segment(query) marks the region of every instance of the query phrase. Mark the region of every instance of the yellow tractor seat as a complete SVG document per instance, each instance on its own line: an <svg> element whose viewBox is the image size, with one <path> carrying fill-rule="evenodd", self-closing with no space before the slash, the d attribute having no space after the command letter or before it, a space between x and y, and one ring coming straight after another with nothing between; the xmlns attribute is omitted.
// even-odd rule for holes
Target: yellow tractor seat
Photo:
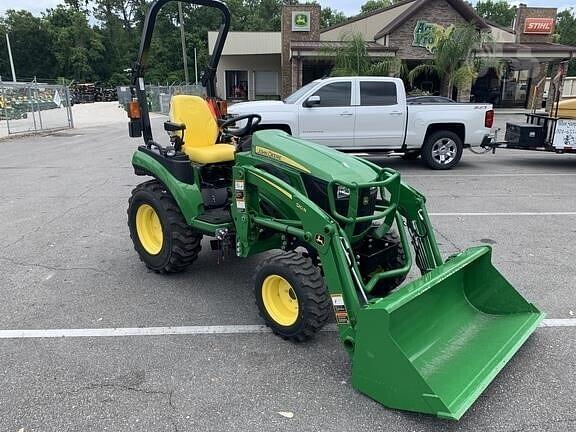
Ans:
<svg viewBox="0 0 576 432"><path fill-rule="evenodd" d="M235 146L228 144L216 143L219 133L218 125L214 115L210 109L207 102L200 97L188 95L177 95L172 97L170 112L170 121L176 123L183 123L187 127L184 131L182 151L194 162L205 164L233 161L235 153Z"/></svg>

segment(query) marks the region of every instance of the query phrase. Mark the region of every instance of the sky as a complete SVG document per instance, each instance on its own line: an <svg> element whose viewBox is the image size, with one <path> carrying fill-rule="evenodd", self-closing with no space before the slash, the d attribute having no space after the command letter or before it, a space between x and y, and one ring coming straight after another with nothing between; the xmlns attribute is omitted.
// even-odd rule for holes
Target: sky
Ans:
<svg viewBox="0 0 576 432"><path fill-rule="evenodd" d="M4 14L7 9L26 9L37 15L49 8L54 7L58 4L63 2L63 0L1 0L0 7L0 14ZM359 13L360 7L366 0L318 0L322 6L328 6L334 9L344 12L348 17ZM556 7L560 9L564 9L575 6L575 0L514 0L509 3L514 4L524 3L530 6ZM472 3L477 2L473 0Z"/></svg>

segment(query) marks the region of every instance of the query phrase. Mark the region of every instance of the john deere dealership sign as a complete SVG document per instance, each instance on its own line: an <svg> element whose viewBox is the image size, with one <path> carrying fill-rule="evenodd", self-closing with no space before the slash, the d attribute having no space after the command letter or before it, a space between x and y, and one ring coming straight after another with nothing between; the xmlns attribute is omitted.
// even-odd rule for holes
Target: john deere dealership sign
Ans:
<svg viewBox="0 0 576 432"><path fill-rule="evenodd" d="M427 50L431 53L435 52L434 51L434 35L435 29L437 25L426 21L418 21L414 29L414 33L413 46L425 48Z"/></svg>
<svg viewBox="0 0 576 432"><path fill-rule="evenodd" d="M306 31L306 32L310 31L310 11L292 11L292 31Z"/></svg>

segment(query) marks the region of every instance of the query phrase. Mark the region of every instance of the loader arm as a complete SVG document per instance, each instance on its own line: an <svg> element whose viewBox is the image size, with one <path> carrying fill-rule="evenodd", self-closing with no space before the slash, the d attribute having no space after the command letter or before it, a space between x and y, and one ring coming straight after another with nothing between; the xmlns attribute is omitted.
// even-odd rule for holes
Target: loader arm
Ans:
<svg viewBox="0 0 576 432"><path fill-rule="evenodd" d="M396 226L406 255L406 262L402 267L374 273L366 284L362 279L358 264L352 250L349 236L336 219L346 221L355 215L341 215L334 209L333 215L329 214L297 189L275 176L259 168L247 165L234 167L235 198L232 209L237 231L237 255L245 257L266 249L259 246L259 235L263 229L271 230L280 236L278 244L287 245L292 237L317 252L328 289L338 313L338 326L341 340L349 351L353 352L355 329L359 310L369 304L368 296L379 280L407 274L412 266L412 256L405 224L417 234L416 238L420 244L417 262L428 264L420 270L425 273L442 264L440 254L430 227L423 196L400 181L396 173L390 174L391 183L384 179L373 182L373 187L391 188L397 190L397 202L382 201L375 215L363 218L378 221L387 220L391 217ZM283 218L275 218L261 214L259 206L260 201L271 202L277 201ZM355 188L370 187L370 184L355 185L347 184L351 189L352 203L349 208L354 208ZM383 223L384 233L390 229L391 224ZM379 171L388 172L376 167Z"/></svg>
<svg viewBox="0 0 576 432"><path fill-rule="evenodd" d="M333 305L340 338L351 358L353 387L388 407L431 414L448 419L459 419L480 395L535 329L544 316L535 306L527 302L491 264L491 249L487 246L467 249L443 263L428 217L423 196L400 182L396 194L389 194L389 200L383 199L373 218L389 229L385 222L393 209L393 217L407 258L404 267L375 273L365 284L362 280L346 229L342 227L350 216L326 212L293 186L273 175L256 167L240 163L234 169L234 199L232 213L237 229L237 256L247 256L265 249L258 247L260 236L272 232L280 246L287 249L296 240L316 251ZM379 279L405 274L410 270L411 256L405 224L409 231L415 253L415 261L424 275L380 298L370 298L369 293ZM275 217L261 213L261 201L278 202L283 215ZM384 186L396 190L393 182Z"/></svg>

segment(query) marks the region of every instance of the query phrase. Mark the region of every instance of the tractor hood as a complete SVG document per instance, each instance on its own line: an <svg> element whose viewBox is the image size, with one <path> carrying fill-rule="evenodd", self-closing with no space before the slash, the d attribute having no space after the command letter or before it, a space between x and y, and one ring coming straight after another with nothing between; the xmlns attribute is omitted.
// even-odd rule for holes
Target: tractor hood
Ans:
<svg viewBox="0 0 576 432"><path fill-rule="evenodd" d="M267 158L296 169L328 182L335 180L346 182L366 183L377 180L378 173L367 164L361 160L325 146L294 137L282 131L276 130L265 130L254 133L252 140L252 155Z"/></svg>

